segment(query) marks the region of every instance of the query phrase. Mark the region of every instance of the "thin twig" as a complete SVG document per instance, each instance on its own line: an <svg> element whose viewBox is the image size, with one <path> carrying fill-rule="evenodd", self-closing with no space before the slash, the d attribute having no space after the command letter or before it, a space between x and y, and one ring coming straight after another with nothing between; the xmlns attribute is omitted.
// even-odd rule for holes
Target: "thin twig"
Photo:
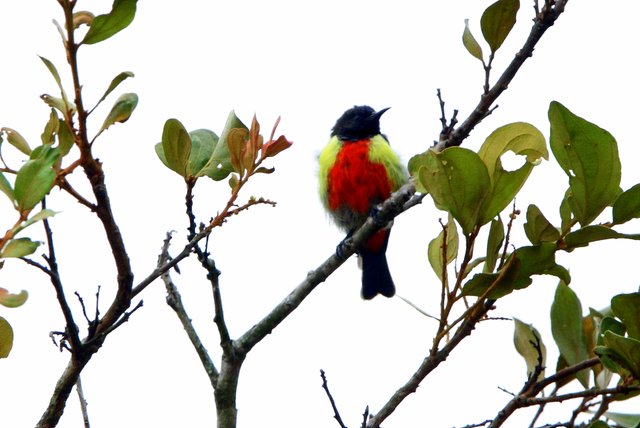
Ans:
<svg viewBox="0 0 640 428"><path fill-rule="evenodd" d="M471 132L492 110L494 103L497 99L507 88L521 67L528 58L532 56L535 47L544 34L555 22L563 12L568 0L555 0L552 5L546 4L536 16L528 37L523 46L506 68L500 77L492 87L482 95L480 100L470 115L453 131L447 135L442 135L440 141L436 144L435 149L440 151L447 147L458 146L468 137Z"/></svg>
<svg viewBox="0 0 640 428"><path fill-rule="evenodd" d="M219 375L218 371L206 348L199 337L191 320L187 314L179 293L168 272L164 272L161 277L165 285L167 292L166 302L172 308L178 317L194 348L199 357L212 386L216 388ZM158 259L158 265L163 265L169 257L168 252L172 234L168 232Z"/></svg>
<svg viewBox="0 0 640 428"><path fill-rule="evenodd" d="M76 384L76 390L78 395L81 411L83 418L84 428L90 428L89 417L87 407L88 404L85 398L83 390L80 376L79 375Z"/></svg>
<svg viewBox="0 0 640 428"><path fill-rule="evenodd" d="M342 428L347 428L342 419L338 410L334 399L329 389L326 377L324 370L320 369L320 374L322 381L322 386L330 402L332 409L334 413L334 417L340 426Z"/></svg>

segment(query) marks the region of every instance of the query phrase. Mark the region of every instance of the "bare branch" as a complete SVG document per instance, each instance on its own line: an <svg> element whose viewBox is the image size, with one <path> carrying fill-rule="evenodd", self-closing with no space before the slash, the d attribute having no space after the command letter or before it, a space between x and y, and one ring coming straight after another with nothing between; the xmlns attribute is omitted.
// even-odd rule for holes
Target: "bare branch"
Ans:
<svg viewBox="0 0 640 428"><path fill-rule="evenodd" d="M324 370L320 369L320 374L322 381L322 386L329 400L334 413L334 417L340 426L342 428L347 428L342 419L337 408L335 401L328 387L326 376Z"/></svg>
<svg viewBox="0 0 640 428"><path fill-rule="evenodd" d="M219 377L219 373L214 363L204 345L200 339L190 319L182 302L181 297L169 274L166 272L161 275L167 291L167 303L174 311L178 317L200 359L203 366L209 378L211 385L215 388ZM158 258L158 265L164 265L168 257L168 250L171 238L171 233L167 233L167 236L164 242L161 253Z"/></svg>
<svg viewBox="0 0 640 428"><path fill-rule="evenodd" d="M555 0L551 6L548 2L536 16L529 35L522 48L516 55L500 77L492 87L482 95L480 100L473 111L463 123L451 133L446 135L442 135L440 141L436 144L435 148L438 152L447 147L458 146L468 137L473 128L481 122L492 110L492 106L497 99L506 89L526 60L533 55L534 48L544 34L555 22L563 12L568 0Z"/></svg>

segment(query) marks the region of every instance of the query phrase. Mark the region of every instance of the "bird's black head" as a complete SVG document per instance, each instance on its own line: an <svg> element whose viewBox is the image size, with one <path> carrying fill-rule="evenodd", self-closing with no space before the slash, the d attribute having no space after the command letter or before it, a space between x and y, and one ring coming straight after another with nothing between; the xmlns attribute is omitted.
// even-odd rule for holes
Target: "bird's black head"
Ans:
<svg viewBox="0 0 640 428"><path fill-rule="evenodd" d="M368 106L356 106L346 111L337 121L332 130L331 136L335 135L343 141L356 141L370 138L380 133L380 125L379 123L381 115L389 109L388 107L377 112L372 108Z"/></svg>

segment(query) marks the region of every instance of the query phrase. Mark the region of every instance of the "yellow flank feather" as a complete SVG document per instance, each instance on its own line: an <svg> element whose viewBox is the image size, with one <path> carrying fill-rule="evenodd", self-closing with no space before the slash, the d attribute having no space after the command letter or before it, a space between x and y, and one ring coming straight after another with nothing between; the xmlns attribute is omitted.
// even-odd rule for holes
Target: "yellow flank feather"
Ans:
<svg viewBox="0 0 640 428"><path fill-rule="evenodd" d="M369 157L370 161L382 164L386 169L391 185L392 192L397 190L408 181L408 177L407 171L396 153L392 149L387 141L382 135L379 134L371 138L369 149Z"/></svg>
<svg viewBox="0 0 640 428"><path fill-rule="evenodd" d="M337 136L333 136L325 147L321 152L318 159L319 167L318 175L319 191L322 202L327 209L328 207L328 175L331 168L334 164L342 146L341 142Z"/></svg>

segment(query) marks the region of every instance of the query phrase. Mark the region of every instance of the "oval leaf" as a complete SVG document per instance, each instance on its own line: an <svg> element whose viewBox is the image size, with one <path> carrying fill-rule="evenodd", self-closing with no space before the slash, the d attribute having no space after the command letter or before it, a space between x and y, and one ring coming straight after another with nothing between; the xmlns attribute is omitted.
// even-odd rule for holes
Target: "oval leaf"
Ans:
<svg viewBox="0 0 640 428"><path fill-rule="evenodd" d="M9 293L5 288L0 288L0 302L3 306L13 308L18 307L24 304L28 298L28 294L26 290L22 290L19 294L15 294Z"/></svg>
<svg viewBox="0 0 640 428"><path fill-rule="evenodd" d="M438 236L431 241L428 246L428 259L432 268L438 277L442 280L443 276L443 267L449 264L457 257L459 241L456 225L450 215L448 222ZM443 253L445 241L445 230L446 232L446 252L443 258Z"/></svg>
<svg viewBox="0 0 640 428"><path fill-rule="evenodd" d="M123 123L127 121L136 107L138 102L138 96L134 93L125 93L118 98L106 118L101 128L100 133L107 129L112 125L116 123Z"/></svg>
<svg viewBox="0 0 640 428"><path fill-rule="evenodd" d="M215 133L206 129L199 129L189 133L190 139L191 137L192 146L187 169L189 174L196 177L204 175L201 172L211 158L219 139Z"/></svg>
<svg viewBox="0 0 640 428"><path fill-rule="evenodd" d="M636 379L640 380L640 341L635 339L621 336L616 334L611 331L605 331L603 338L603 342L606 348L610 351L607 356L615 361L619 365L630 372ZM597 347L599 356L602 351Z"/></svg>
<svg viewBox="0 0 640 428"><path fill-rule="evenodd" d="M83 44L92 44L100 42L107 39L127 27L133 21L135 14L137 0L114 0L110 13L97 16L92 20L90 27L82 41Z"/></svg>
<svg viewBox="0 0 640 428"><path fill-rule="evenodd" d="M0 253L0 258L14 258L23 257L27 255L31 254L35 252L40 243L33 241L28 238L17 238L9 241L5 246Z"/></svg>
<svg viewBox="0 0 640 428"><path fill-rule="evenodd" d="M591 223L607 206L611 205L618 196L619 192L621 173L621 167L616 140L609 132L575 115L560 103L554 101L550 105L548 114L551 126L550 143L554 156L569 178L570 195L566 198L571 210L581 225L585 226Z"/></svg>
<svg viewBox="0 0 640 428"><path fill-rule="evenodd" d="M33 209L45 196L50 190L55 181L56 173L53 169L51 159L47 157L27 161L20 169L17 174L14 186L14 195L19 211L27 211ZM59 151L57 151L58 155L53 158L54 162L59 156Z"/></svg>
<svg viewBox="0 0 640 428"><path fill-rule="evenodd" d="M183 177L187 178L187 167L189 160L192 144L189 135L181 122L176 119L168 119L165 123L163 130L162 142L156 145L156 151L159 157L167 167Z"/></svg>
<svg viewBox="0 0 640 428"><path fill-rule="evenodd" d="M478 154L485 163L491 179L491 190L482 209L480 224L484 224L491 220L505 208L513 199L524 184L534 166L538 165L542 159L548 159L548 153L545 139L541 132L534 126L523 122L517 122L500 127L489 135L479 150ZM500 157L508 151L512 151L515 155L526 156L526 163L515 171L507 171L503 168Z"/></svg>
<svg viewBox="0 0 640 428"><path fill-rule="evenodd" d="M614 315L623 322L630 337L636 339L640 340L640 293L631 293L629 294L622 294L614 296L611 301L611 309Z"/></svg>
<svg viewBox="0 0 640 428"><path fill-rule="evenodd" d="M640 184L637 184L618 196L613 205L613 210L612 212L614 224L621 224L635 218L640 218Z"/></svg>
<svg viewBox="0 0 640 428"><path fill-rule="evenodd" d="M462 41L464 46L470 54L479 60L483 62L483 55L481 47L471 32L468 25L469 21L468 19L464 19L465 27L463 32Z"/></svg>
<svg viewBox="0 0 640 428"><path fill-rule="evenodd" d="M2 317L0 317L0 358L7 358L12 348L13 342L13 331L9 323Z"/></svg>
<svg viewBox="0 0 640 428"><path fill-rule="evenodd" d="M484 37L493 52L497 51L504 41L513 27L516 21L516 17L519 7L519 0L499 0L488 7L484 12L481 18L481 29Z"/></svg>
<svg viewBox="0 0 640 428"><path fill-rule="evenodd" d="M531 242L533 244L538 244L542 242L556 242L560 237L560 232L549 222L536 205L532 204L527 209L526 218L526 222L524 225L524 230L527 237Z"/></svg>
<svg viewBox="0 0 640 428"><path fill-rule="evenodd" d="M500 257L500 251L505 237L503 221L499 218L492 220L487 241L487 252L483 270L484 273L490 273L494 271L497 262Z"/></svg>
<svg viewBox="0 0 640 428"><path fill-rule="evenodd" d="M589 243L609 239L625 239L640 240L640 234L626 234L620 233L608 227L600 225L589 225L581 228L568 234L565 238L566 250L569 250L574 248L587 246Z"/></svg>
<svg viewBox="0 0 640 428"><path fill-rule="evenodd" d="M464 234L469 235L478 222L479 212L490 186L490 179L485 165L475 152L461 147L450 147L438 153L432 150L427 152L419 172L419 179L421 184L431 195L437 207L451 213L462 228Z"/></svg>
<svg viewBox="0 0 640 428"><path fill-rule="evenodd" d="M227 120L211 158L200 173L206 175L214 180L219 181L225 179L234 169L231 159L228 142L230 132L234 129L242 129L248 131L246 126L236 115L234 111L230 111Z"/></svg>
<svg viewBox="0 0 640 428"><path fill-rule="evenodd" d="M14 200L14 194L13 189L11 185L2 172L0 172L0 191L1 191L6 194L13 203Z"/></svg>
<svg viewBox="0 0 640 428"><path fill-rule="evenodd" d="M538 365L542 369L538 378L544 377L544 368L546 365L546 347L542 341L540 333L531 324L527 324L514 317L514 344L517 351L525 360L527 368L527 375L529 379Z"/></svg>
<svg viewBox="0 0 640 428"><path fill-rule="evenodd" d="M552 243L543 243L535 246L527 246L516 249L507 259L503 267L496 273L483 273L477 274L463 286L463 295L479 296L487 294L487 298L496 299L502 297L516 290L528 287L533 282L532 275L553 275L564 281L571 281L568 272L561 266L555 263L556 246Z"/></svg>
<svg viewBox="0 0 640 428"><path fill-rule="evenodd" d="M128 78L134 77L134 73L129 71L125 71L117 75L111 82L109 86L100 99L96 104L96 107L121 83Z"/></svg>
<svg viewBox="0 0 640 428"><path fill-rule="evenodd" d="M582 308L579 299L573 290L563 282L561 281L557 287L554 299L551 308L551 326L552 334L560 352L560 353L569 365L573 365L586 360L589 358L584 336L582 320ZM587 371L583 370L577 374L577 378L586 389L589 383Z"/></svg>
<svg viewBox="0 0 640 428"><path fill-rule="evenodd" d="M30 156L31 149L26 140L21 134L11 128L3 127L0 131L6 134L8 142L23 153Z"/></svg>

